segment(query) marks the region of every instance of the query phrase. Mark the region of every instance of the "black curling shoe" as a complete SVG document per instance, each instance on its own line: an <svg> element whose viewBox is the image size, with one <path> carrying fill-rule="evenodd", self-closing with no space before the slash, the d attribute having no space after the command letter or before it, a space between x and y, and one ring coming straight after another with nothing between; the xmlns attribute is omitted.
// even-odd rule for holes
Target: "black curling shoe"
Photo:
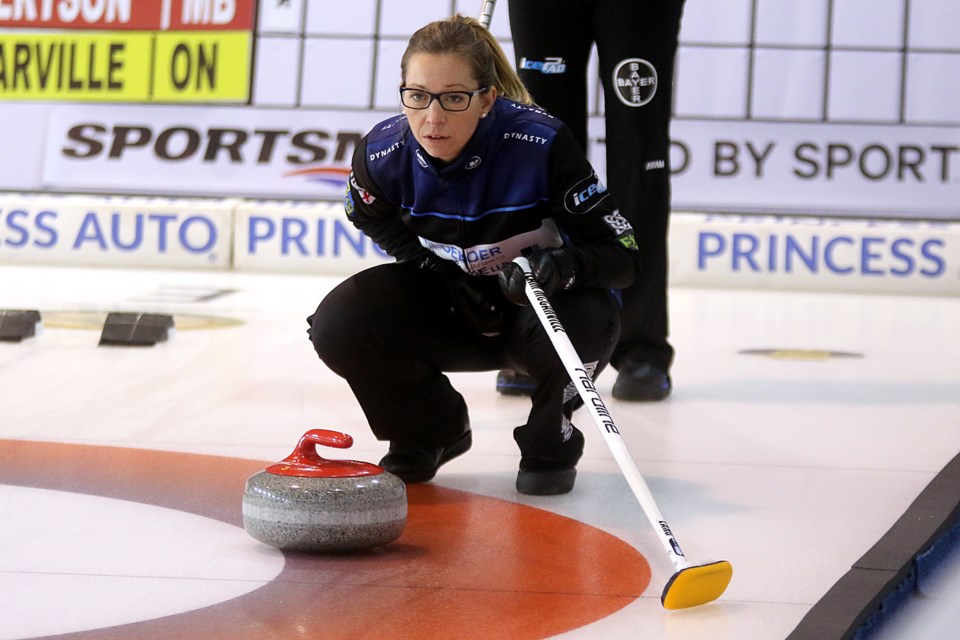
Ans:
<svg viewBox="0 0 960 640"><path fill-rule="evenodd" d="M584 447L584 437L581 431L571 424L572 433L566 441L546 448L538 447L533 450L537 453L522 454L515 487L519 493L526 495L555 495L566 494L573 490L577 474L576 465L582 455ZM523 426L514 430L515 438L522 449L530 450L530 444L526 439Z"/></svg>
<svg viewBox="0 0 960 640"><path fill-rule="evenodd" d="M667 372L647 363L626 362L619 369L617 378L612 390L612 396L618 400L637 401L659 401L668 397L672 390L672 382Z"/></svg>
<svg viewBox="0 0 960 640"><path fill-rule="evenodd" d="M516 482L516 488L519 493L526 495L559 495L571 492L574 488L577 472L575 467L571 465L562 465L551 462L536 460L522 460Z"/></svg>
<svg viewBox="0 0 960 640"><path fill-rule="evenodd" d="M391 443L388 453L380 460L379 465L389 472L397 476L406 484L424 483L434 478L440 466L467 452L472 446L472 432L468 429L457 440L446 446L434 447L406 446L395 443Z"/></svg>

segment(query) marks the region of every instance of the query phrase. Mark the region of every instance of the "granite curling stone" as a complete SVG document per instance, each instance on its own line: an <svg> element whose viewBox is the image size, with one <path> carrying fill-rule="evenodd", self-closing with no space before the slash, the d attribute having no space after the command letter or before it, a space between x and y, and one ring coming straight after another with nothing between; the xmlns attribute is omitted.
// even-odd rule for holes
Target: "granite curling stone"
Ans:
<svg viewBox="0 0 960 640"><path fill-rule="evenodd" d="M399 538L405 527L408 507L405 485L398 477L373 464L350 460L326 460L317 453L317 445L348 449L353 443L352 436L334 431L315 429L305 433L290 456L247 479L242 506L244 528L255 539L283 550L315 552L334 552L370 549L387 544Z"/></svg>

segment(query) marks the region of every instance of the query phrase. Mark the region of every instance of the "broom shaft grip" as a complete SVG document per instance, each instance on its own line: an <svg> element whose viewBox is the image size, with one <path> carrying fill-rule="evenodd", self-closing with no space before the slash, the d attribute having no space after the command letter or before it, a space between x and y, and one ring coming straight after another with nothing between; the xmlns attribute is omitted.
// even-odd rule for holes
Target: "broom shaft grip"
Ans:
<svg viewBox="0 0 960 640"><path fill-rule="evenodd" d="M484 0L481 7L479 21L484 28L489 29L491 23L496 2L493 0Z"/></svg>

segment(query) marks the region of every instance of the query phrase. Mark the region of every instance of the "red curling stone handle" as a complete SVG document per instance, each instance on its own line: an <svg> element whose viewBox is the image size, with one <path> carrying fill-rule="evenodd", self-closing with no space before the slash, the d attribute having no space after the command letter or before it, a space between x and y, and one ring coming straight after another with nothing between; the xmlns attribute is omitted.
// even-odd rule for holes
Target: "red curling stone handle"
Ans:
<svg viewBox="0 0 960 640"><path fill-rule="evenodd" d="M383 468L370 463L351 460L328 460L319 455L316 448L321 445L343 449L351 447L354 439L347 434L330 430L312 429L303 435L292 453L282 461L267 468L268 473L286 476L318 478L339 478L377 475L383 473Z"/></svg>

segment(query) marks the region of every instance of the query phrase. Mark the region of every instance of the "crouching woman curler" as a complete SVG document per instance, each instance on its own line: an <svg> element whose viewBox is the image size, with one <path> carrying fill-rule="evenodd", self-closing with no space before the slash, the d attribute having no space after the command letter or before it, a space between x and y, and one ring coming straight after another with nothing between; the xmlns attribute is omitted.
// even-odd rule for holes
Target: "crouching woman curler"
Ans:
<svg viewBox="0 0 960 640"><path fill-rule="evenodd" d="M530 375L536 385L526 423L513 429L520 456L517 491L536 496L571 492L584 445L583 435L569 420L580 401L561 362L525 297L523 273L510 260L525 255L584 364L597 375L607 364L620 332L617 290L634 282L640 265L632 228L616 207L566 126L535 106L494 38L475 19L456 16L426 25L412 36L401 62L400 98L404 113L379 123L357 146L344 204L348 219L397 260L353 274L328 294L308 319L310 340L323 363L349 383L376 437L390 443L380 465L409 483L430 481L441 465L466 452L472 444L467 406L444 373L512 368Z"/></svg>

